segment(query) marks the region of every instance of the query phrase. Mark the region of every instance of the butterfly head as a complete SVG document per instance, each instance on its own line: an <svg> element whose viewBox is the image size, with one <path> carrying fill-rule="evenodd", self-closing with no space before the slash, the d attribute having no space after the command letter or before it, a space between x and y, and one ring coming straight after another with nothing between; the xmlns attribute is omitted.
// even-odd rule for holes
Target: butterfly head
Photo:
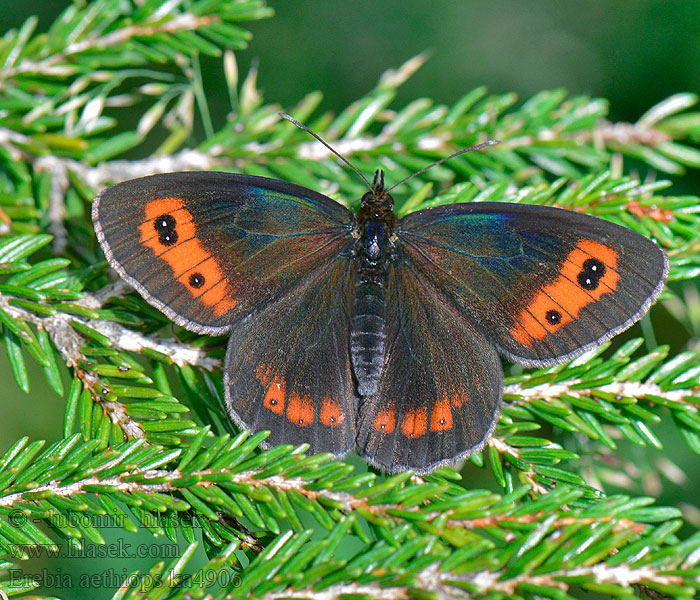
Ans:
<svg viewBox="0 0 700 600"><path fill-rule="evenodd" d="M373 181L370 187L370 191L364 194L361 200L362 207L370 209L385 209L392 210L394 202L393 198L389 193L385 186L384 179L384 170L378 169L375 173Z"/></svg>

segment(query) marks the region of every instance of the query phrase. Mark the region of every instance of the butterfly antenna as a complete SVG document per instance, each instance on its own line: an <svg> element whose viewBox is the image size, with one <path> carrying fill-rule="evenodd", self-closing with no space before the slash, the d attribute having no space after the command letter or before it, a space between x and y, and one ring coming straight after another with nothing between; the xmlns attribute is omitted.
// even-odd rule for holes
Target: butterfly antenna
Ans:
<svg viewBox="0 0 700 600"><path fill-rule="evenodd" d="M279 115L292 123L304 131L308 133L321 143L331 152L340 159L347 165L354 170L365 183L370 190L374 190L372 186L364 175L360 171L360 170L351 163L317 134L306 126L298 121L288 114L280 111Z"/></svg>
<svg viewBox="0 0 700 600"><path fill-rule="evenodd" d="M398 186L432 168L451 159L470 151L479 150L489 146L495 145L500 143L500 141L494 140L488 140L488 141L465 148L435 162L434 162L418 171L411 174L392 186L388 191L389 192Z"/></svg>

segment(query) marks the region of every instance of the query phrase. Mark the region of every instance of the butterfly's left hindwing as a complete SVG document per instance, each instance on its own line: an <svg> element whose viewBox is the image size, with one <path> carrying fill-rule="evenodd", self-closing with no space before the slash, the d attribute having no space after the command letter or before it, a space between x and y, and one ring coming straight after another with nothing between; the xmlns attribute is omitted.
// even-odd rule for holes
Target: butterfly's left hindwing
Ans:
<svg viewBox="0 0 700 600"><path fill-rule="evenodd" d="M471 203L432 208L410 214L400 221L396 232L401 257L419 277L432 282L511 360L536 366L544 366L573 357L620 332L640 318L661 292L668 272L668 259L659 246L652 241L625 228L601 219L567 210L540 206L494 203Z"/></svg>
<svg viewBox="0 0 700 600"><path fill-rule="evenodd" d="M307 275L286 294L240 323L232 330L227 350L224 377L226 402L232 419L240 426L255 431L270 430L271 434L266 441L267 445L308 443L312 453L325 452L342 455L355 448L355 430L357 398L351 372L349 348L351 298L354 282L354 265L348 256L338 256Z"/></svg>

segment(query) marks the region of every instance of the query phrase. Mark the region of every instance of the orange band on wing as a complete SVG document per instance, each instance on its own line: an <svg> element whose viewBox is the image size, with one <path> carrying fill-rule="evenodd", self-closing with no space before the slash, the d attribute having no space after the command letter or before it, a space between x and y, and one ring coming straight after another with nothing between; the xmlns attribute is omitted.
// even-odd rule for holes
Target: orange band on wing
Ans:
<svg viewBox="0 0 700 600"><path fill-rule="evenodd" d="M170 214L180 210L182 210L188 215L188 219L184 219L182 221L191 220L191 214L186 210L184 201L182 198L174 197L165 197L156 199L148 203L145 207L146 220L152 220L163 214Z"/></svg>
<svg viewBox="0 0 700 600"><path fill-rule="evenodd" d="M617 270L618 252L600 243L588 240L579 240L578 244L566 257L561 266L559 276L552 282L541 289L527 306L519 312L515 325L509 331L516 341L525 346L531 347L534 340L541 340L577 318L583 308L598 300L605 294L614 292L620 279ZM581 282L589 271L592 275L592 281L588 287L584 287ZM593 258L593 267L584 265Z"/></svg>
<svg viewBox="0 0 700 600"><path fill-rule="evenodd" d="M267 390L263 402L263 406L279 416L284 415L285 400L286 392L284 382L278 378L274 378Z"/></svg>
<svg viewBox="0 0 700 600"><path fill-rule="evenodd" d="M183 198L170 197L152 200L145 207L145 221L139 226L141 243L153 250L156 256L166 261L173 271L174 278L184 286L192 296L212 308L215 315L221 316L237 305L233 295L234 291L217 260L201 243L197 237L197 228L191 213L186 208ZM170 218L169 222L159 229L157 220L163 217ZM164 240L169 233L171 241Z"/></svg>
<svg viewBox="0 0 700 600"><path fill-rule="evenodd" d="M288 396L284 380L272 369L259 364L254 374L263 387L267 387L263 402L263 406L279 416L285 415L290 422L303 428L310 425L315 421L315 414L313 398L292 392ZM320 417L323 423L330 426L336 426L343 422L344 416L338 404L329 397L325 397L323 401Z"/></svg>
<svg viewBox="0 0 700 600"><path fill-rule="evenodd" d="M283 380L278 377L273 377L269 370L264 370L261 364L256 370L256 376L262 385L267 388L263 401L263 406L281 417L284 413L286 394L286 387Z"/></svg>

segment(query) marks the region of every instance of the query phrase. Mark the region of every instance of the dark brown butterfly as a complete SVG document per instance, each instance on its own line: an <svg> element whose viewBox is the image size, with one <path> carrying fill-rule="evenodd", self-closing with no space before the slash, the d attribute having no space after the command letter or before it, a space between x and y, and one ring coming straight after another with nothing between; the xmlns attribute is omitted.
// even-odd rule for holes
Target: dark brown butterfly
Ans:
<svg viewBox="0 0 700 600"><path fill-rule="evenodd" d="M230 334L224 370L225 395L230 417L242 428L271 431L267 445L309 443L313 452L358 453L369 463L389 472L411 469L424 473L478 451L492 433L499 416L504 379L499 354L528 366L544 366L570 359L624 330L643 315L661 292L668 273L668 258L655 242L618 225L580 213L542 206L499 203L452 204L418 211L399 219L393 213L393 200L378 172L357 213L314 191L284 181L211 171L154 175L117 184L103 191L93 204L93 218L97 236L112 267L146 299L181 326L203 334Z"/></svg>

